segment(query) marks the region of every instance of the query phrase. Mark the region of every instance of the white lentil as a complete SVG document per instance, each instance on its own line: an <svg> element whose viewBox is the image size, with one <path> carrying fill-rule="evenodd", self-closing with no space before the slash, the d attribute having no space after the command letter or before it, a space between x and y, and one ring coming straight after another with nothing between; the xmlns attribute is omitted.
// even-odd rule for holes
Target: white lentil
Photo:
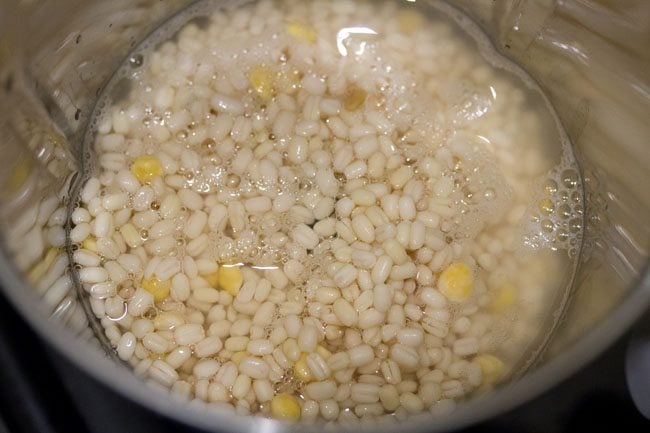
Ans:
<svg viewBox="0 0 650 433"><path fill-rule="evenodd" d="M79 272L79 276L80 280L84 283L97 283L106 281L108 278L108 272L104 268L100 267L83 267Z"/></svg>
<svg viewBox="0 0 650 433"><path fill-rule="evenodd" d="M122 208L127 205L129 199L128 194L124 193L115 193L117 194L106 195L102 200L102 206L108 211L115 211Z"/></svg>
<svg viewBox="0 0 650 433"><path fill-rule="evenodd" d="M383 255L378 258L372 270L371 275L372 279L375 284L383 284L387 279L391 271L392 266L393 262L392 258L386 255Z"/></svg>
<svg viewBox="0 0 650 433"><path fill-rule="evenodd" d="M166 352L168 348L168 341L163 337L159 334L155 333L147 333L142 340L143 345L149 350L157 354L161 354Z"/></svg>
<svg viewBox="0 0 650 433"><path fill-rule="evenodd" d="M374 403L379 401L379 395L380 387L375 384L357 383L353 383L350 388L350 395L352 400L357 403Z"/></svg>
<svg viewBox="0 0 650 433"><path fill-rule="evenodd" d="M256 379L263 379L268 377L269 371L269 367L267 363L263 360L259 358L253 357L246 357L240 361L239 365L239 369L241 373L245 374L251 378Z"/></svg>
<svg viewBox="0 0 650 433"><path fill-rule="evenodd" d="M174 334L174 338L177 344L185 346L188 345L195 344L204 339L205 335L204 329L201 325L197 324L184 324L175 329Z"/></svg>
<svg viewBox="0 0 650 433"><path fill-rule="evenodd" d="M175 369L173 367L161 360L155 360L149 368L148 373L150 377L162 384L168 387L175 383L179 376Z"/></svg>
<svg viewBox="0 0 650 433"><path fill-rule="evenodd" d="M244 374L239 374L235 380L232 386L231 394L232 394L234 398L238 399L242 399L248 392L251 387L251 378Z"/></svg>
<svg viewBox="0 0 650 433"><path fill-rule="evenodd" d="M333 311L336 316L341 323L346 326L352 326L356 323L358 319L358 315L356 311L348 301L342 298L339 298L334 302L333 307Z"/></svg>
<svg viewBox="0 0 650 433"><path fill-rule="evenodd" d="M118 355L122 360L127 361L133 356L135 350L136 338L132 332L125 332L121 337L117 346L117 351Z"/></svg>
<svg viewBox="0 0 650 433"><path fill-rule="evenodd" d="M476 354L479 350L479 346L478 341L476 337L469 337L456 340L453 344L453 353L460 356L468 356Z"/></svg>
<svg viewBox="0 0 650 433"><path fill-rule="evenodd" d="M250 353L254 355L262 356L263 355L267 355L272 353L274 347L271 341L263 339L258 339L256 340L251 340L248 342L246 350Z"/></svg>
<svg viewBox="0 0 650 433"><path fill-rule="evenodd" d="M364 242L370 243L374 241L375 237L374 232L374 228L372 224L366 215L360 214L352 218L352 227L355 233L360 240Z"/></svg>
<svg viewBox="0 0 650 433"><path fill-rule="evenodd" d="M419 362L419 357L416 351L412 348L398 343L392 346L390 354L391 358L399 365L406 368L411 369L416 368Z"/></svg>
<svg viewBox="0 0 650 433"><path fill-rule="evenodd" d="M345 288L348 286L356 279L358 271L354 266L350 264L346 264L338 270L334 276L334 281L338 288Z"/></svg>
<svg viewBox="0 0 650 433"><path fill-rule="evenodd" d="M313 352L316 348L317 343L318 333L317 329L312 326L306 325L299 330L298 336L298 345L301 351L306 352Z"/></svg>
<svg viewBox="0 0 650 433"><path fill-rule="evenodd" d="M350 358L349 365L353 367L359 367L367 364L374 359L374 353L371 347L367 345L359 345L348 350L349 358Z"/></svg>

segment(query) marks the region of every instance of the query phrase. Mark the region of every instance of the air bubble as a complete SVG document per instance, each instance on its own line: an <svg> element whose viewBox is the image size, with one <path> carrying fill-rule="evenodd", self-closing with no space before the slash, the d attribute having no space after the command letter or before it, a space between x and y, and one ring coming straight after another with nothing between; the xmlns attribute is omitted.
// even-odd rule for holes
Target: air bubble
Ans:
<svg viewBox="0 0 650 433"><path fill-rule="evenodd" d="M559 197L562 202L568 202L570 197L568 191L563 190L558 193Z"/></svg>
<svg viewBox="0 0 650 433"><path fill-rule="evenodd" d="M547 233L551 233L555 230L555 225L552 220L547 219L545 219L541 221L540 226L543 231Z"/></svg>
<svg viewBox="0 0 650 433"><path fill-rule="evenodd" d="M157 308L153 307L151 307L144 312L141 317L145 319L153 320L158 314L158 312Z"/></svg>
<svg viewBox="0 0 650 433"><path fill-rule="evenodd" d="M553 201L547 198L544 198L538 202L538 207L539 209L543 214L550 215L554 212L555 208Z"/></svg>
<svg viewBox="0 0 650 433"><path fill-rule="evenodd" d="M562 172L561 177L563 185L568 188L574 188L577 184L579 179L578 174L575 170L571 169L567 169Z"/></svg>
<svg viewBox="0 0 650 433"><path fill-rule="evenodd" d="M575 205L574 210L574 212L578 215L583 215L583 210L584 210L582 205L578 204L579 205Z"/></svg>
<svg viewBox="0 0 650 433"><path fill-rule="evenodd" d="M574 202L578 203L582 201L582 196L580 192L578 191L576 191L571 194L571 200Z"/></svg>
<svg viewBox="0 0 650 433"><path fill-rule="evenodd" d="M211 151L215 149L216 145L216 144L215 140L211 138L207 138L201 143L201 147L205 150L207 151Z"/></svg>
<svg viewBox="0 0 650 433"><path fill-rule="evenodd" d="M557 215L561 218L563 219L567 219L571 217L572 213L571 207L567 204L563 204L558 207L557 211Z"/></svg>
<svg viewBox="0 0 650 433"><path fill-rule="evenodd" d="M144 59L142 55L140 54L133 54L129 59L129 66L135 69L140 67L143 65Z"/></svg>
<svg viewBox="0 0 650 433"><path fill-rule="evenodd" d="M579 218L574 218L570 220L569 225L569 230L573 233L578 233L581 231L582 227L582 220Z"/></svg>
<svg viewBox="0 0 650 433"><path fill-rule="evenodd" d="M236 188L240 185L241 179L239 175L232 173L227 176L226 181L226 185L230 188Z"/></svg>
<svg viewBox="0 0 650 433"><path fill-rule="evenodd" d="M543 189L543 190L545 194L551 196L558 192L558 185L556 181L552 179L548 179L544 182Z"/></svg>
<svg viewBox="0 0 650 433"><path fill-rule="evenodd" d="M453 160L453 167L452 171L455 172L460 172L462 169L462 162L460 158L456 157L454 157Z"/></svg>

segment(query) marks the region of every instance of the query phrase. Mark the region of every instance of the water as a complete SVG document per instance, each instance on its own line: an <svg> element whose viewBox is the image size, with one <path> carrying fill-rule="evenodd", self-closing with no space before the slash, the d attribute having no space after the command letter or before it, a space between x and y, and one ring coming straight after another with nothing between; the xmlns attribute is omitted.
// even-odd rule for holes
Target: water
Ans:
<svg viewBox="0 0 650 433"><path fill-rule="evenodd" d="M244 331L251 338L274 338L269 330L284 326L293 317L317 329L322 348L334 353L365 343L374 348L376 360L350 373L331 373L342 384L369 375L386 380L381 365L396 342L390 327L424 329L418 368L442 371L450 389L441 396L460 400L475 388L493 386L483 362L489 355L503 363L503 378L530 364L549 337L571 281L580 247L583 213L581 180L569 143L545 97L525 73L493 50L485 37L465 17L442 5L387 3L291 3L284 9L265 2L238 8L239 2L227 2L222 10L215 10L211 2L200 2L170 20L132 52L100 97L87 134L84 175L103 184L97 196L80 204L97 216L106 198L127 191L129 201L123 209L110 210L112 226L106 242L96 220L91 235L79 247L96 251L115 286L108 308L125 304L125 311L102 323L119 326L111 341L125 361L141 366L149 359L166 360L165 354L142 345L125 357L118 347L137 319L151 320L172 310L225 340L231 335L222 327L253 316L263 301L275 304L273 316L265 326ZM393 305L376 325L343 327L331 305L318 297L323 287L332 288L362 316L377 307L372 267L353 259L353 251L384 255L383 240L395 238L404 246L417 272L402 279L387 277ZM443 271L453 263L464 263L472 273L471 295L464 301L428 305L420 295L427 286L442 290ZM162 282L170 286L169 293L139 314L141 301L137 294L143 282L163 273L161 258L178 264L179 269ZM149 372L155 379L202 399L208 398L192 368L197 355L175 369L176 378ZM216 273L196 269L199 262L241 266L243 283L234 301ZM143 153L157 158L165 175L132 186L129 168ZM276 389L307 399L304 388L312 378L297 379L290 364L270 379ZM184 199L169 219L166 198L183 190L195 191L201 199ZM362 212L375 227L366 241L353 221ZM349 283L337 288L341 269L351 261L359 274ZM241 204L252 198L269 199L272 209L258 213ZM453 354L455 342L472 338L477 350L469 355ZM300 223L317 230L318 241L300 240L294 231ZM412 199L417 225L407 207L394 208L389 194ZM175 324L157 331L171 348L176 346ZM246 404L236 389L228 388L227 401L235 406ZM124 225L137 227L140 238L125 243ZM403 364L402 380L419 380L414 368ZM107 299L94 299L95 315L104 317ZM236 355L233 350L212 354L223 364ZM393 174L405 166L410 177L402 185ZM451 382L460 380L464 391L455 394ZM187 221L205 226L195 234ZM358 199L356 210L346 211L347 203ZM367 194L376 198L367 203L357 197ZM264 414L271 408L253 402ZM220 205L229 215L219 220ZM412 235L421 229L425 239ZM334 183L335 194L325 192Z"/></svg>

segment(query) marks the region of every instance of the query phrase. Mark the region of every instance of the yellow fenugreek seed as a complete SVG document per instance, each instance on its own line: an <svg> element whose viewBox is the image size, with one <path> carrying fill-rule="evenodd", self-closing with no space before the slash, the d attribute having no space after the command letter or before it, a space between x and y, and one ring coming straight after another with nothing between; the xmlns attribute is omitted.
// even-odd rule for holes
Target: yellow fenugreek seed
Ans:
<svg viewBox="0 0 650 433"><path fill-rule="evenodd" d="M247 352L245 351L238 351L240 352L235 352L231 357L231 361L238 365L240 364L241 360L247 356L248 356Z"/></svg>
<svg viewBox="0 0 650 433"><path fill-rule="evenodd" d="M221 289L226 291L232 295L233 297L236 296L243 283L243 277L242 272L239 265L223 265L217 271L218 277L217 275L218 284Z"/></svg>
<svg viewBox="0 0 650 433"><path fill-rule="evenodd" d="M317 38L317 34L314 28L308 24L295 20L290 20L287 24L286 30L288 34L296 38L312 44L316 42Z"/></svg>
<svg viewBox="0 0 650 433"><path fill-rule="evenodd" d="M468 299L472 294L474 283L474 279L472 271L467 264L460 262L456 262L448 266L440 275L437 285L439 291L450 300L454 302L462 302Z"/></svg>
<svg viewBox="0 0 650 433"><path fill-rule="evenodd" d="M306 359L307 359L307 353L302 353L300 357L294 365L294 376L303 382L309 382L313 380L313 376L308 366Z"/></svg>
<svg viewBox="0 0 650 433"><path fill-rule="evenodd" d="M81 244L82 248L86 249L92 252L97 252L97 243L96 239L93 235L89 235Z"/></svg>
<svg viewBox="0 0 650 433"><path fill-rule="evenodd" d="M301 414L301 408L297 398L295 396L287 394L278 394L271 399L270 412L272 417L279 420L294 421L299 421Z"/></svg>
<svg viewBox="0 0 650 433"><path fill-rule="evenodd" d="M516 297L516 289L510 282L506 282L497 289L495 294L490 303L490 309L495 312L502 312L508 309L514 305Z"/></svg>
<svg viewBox="0 0 650 433"><path fill-rule="evenodd" d="M160 162L155 156L144 155L135 159L131 166L131 173L142 183L148 182L154 178L162 175L163 173L162 166Z"/></svg>
<svg viewBox="0 0 650 433"><path fill-rule="evenodd" d="M255 66L249 73L249 81L252 88L258 96L265 100L271 99L275 92L274 86L275 74L270 68L262 66Z"/></svg>
<svg viewBox="0 0 650 433"><path fill-rule="evenodd" d="M366 92L362 89L356 86L353 86L346 91L344 98L344 108L348 111L354 111L361 107L364 103L366 98Z"/></svg>
<svg viewBox="0 0 650 433"><path fill-rule="evenodd" d="M171 287L171 280L165 280L161 281L156 278L151 278L149 279L142 279L142 285L143 289L152 294L156 302L162 301L169 295Z"/></svg>
<svg viewBox="0 0 650 433"><path fill-rule="evenodd" d="M502 376L504 372L504 365L502 361L498 358L492 355L488 354L482 354L475 357L474 361L478 363L481 368L482 372L483 384L487 385L496 383Z"/></svg>
<svg viewBox="0 0 650 433"><path fill-rule="evenodd" d="M321 345L318 345L316 349L316 352L324 359L325 359L329 358L332 354L331 352Z"/></svg>
<svg viewBox="0 0 650 433"><path fill-rule="evenodd" d="M55 259L58 255L60 250L58 248L52 247L47 252L44 258L32 268L27 276L27 280L32 283L38 282L46 273Z"/></svg>

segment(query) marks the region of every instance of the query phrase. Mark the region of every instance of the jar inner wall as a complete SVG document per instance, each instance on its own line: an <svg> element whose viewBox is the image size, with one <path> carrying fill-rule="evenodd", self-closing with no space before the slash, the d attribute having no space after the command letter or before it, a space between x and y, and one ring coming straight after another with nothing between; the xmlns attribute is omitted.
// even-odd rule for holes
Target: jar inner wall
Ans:
<svg viewBox="0 0 650 433"><path fill-rule="evenodd" d="M562 354L637 290L636 284L646 264L648 240L647 214L650 198L639 186L639 180L648 178L647 157L642 141L649 131L641 119L648 110L648 99L638 90L643 88L643 51L634 51L636 36L647 35L647 23L636 23L638 30L628 41L629 51L613 50L615 29L605 27L585 10L527 4L522 2L483 10L474 5L464 11L481 25L499 48L529 72L552 102L573 145L585 189L585 248L580 260L568 307L550 320L560 326L539 364L542 368L556 357ZM14 253L13 243L39 243L33 223L54 227L62 215L53 215L59 208L67 206L71 185L78 181L74 175L83 169L79 164L85 128L92 115L94 105L112 74L132 50L166 19L186 6L179 3L142 2L128 5L132 13L127 14L125 5L93 5L69 9L77 11L75 16L57 19L46 2L36 7L17 11L28 21L37 22L47 16L60 26L44 27L30 37L2 36L8 49L2 52L14 69L3 68L1 78L13 109L2 106L2 128L7 139L4 145L16 155L12 169L23 173L24 191L2 200L4 246L6 254ZM73 252L60 247L44 248L42 252L11 256L13 266L26 269L25 280L36 287L36 292L45 301L38 307L57 318L85 338L104 337L106 328L93 318L96 314L61 277ZM625 66L626 80L633 85L620 89L612 89L615 71L608 69L612 56ZM606 10L617 18L613 25L622 24L624 11ZM561 44L580 48L570 55ZM574 20L589 23L586 29L572 24ZM577 52L590 61L577 63Z"/></svg>

